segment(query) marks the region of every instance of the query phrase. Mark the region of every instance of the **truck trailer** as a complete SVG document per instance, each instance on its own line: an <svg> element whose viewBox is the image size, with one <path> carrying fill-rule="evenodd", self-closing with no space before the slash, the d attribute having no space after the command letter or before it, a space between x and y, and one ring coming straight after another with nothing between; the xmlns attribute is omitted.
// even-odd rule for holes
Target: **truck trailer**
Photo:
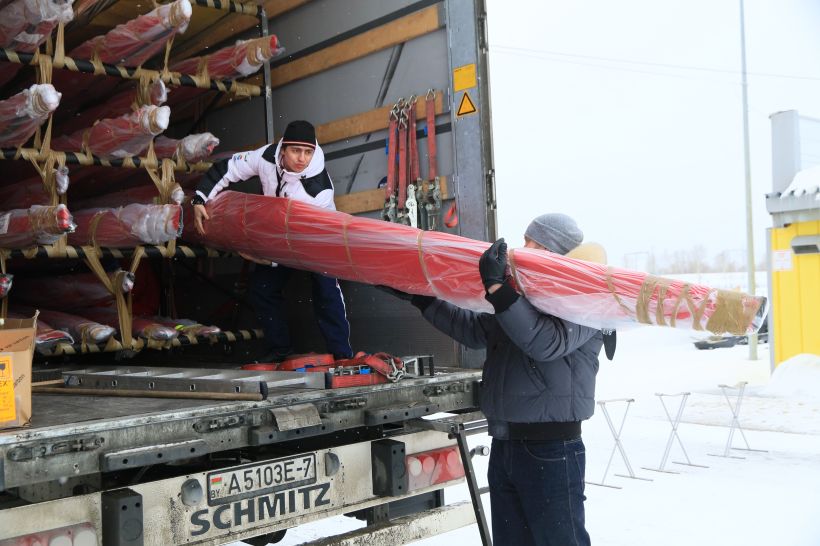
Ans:
<svg viewBox="0 0 820 546"><path fill-rule="evenodd" d="M154 302L161 314L217 324L219 334L182 335L162 344L124 334L100 345L81 338L55 344L34 355L32 413L29 426L0 430L0 544L149 545L277 542L289 528L343 514L366 521L364 528L320 543L404 544L477 522L482 541L490 543L472 463L467 437L487 429L478 402L483 352L462 347L429 326L413 308L369 286L342 281L354 349L370 354L384 352L401 357L406 376L396 381L333 383L333 370L321 373L238 370L252 361L262 345L245 289L248 264L236 255L178 241L111 249L97 244L71 245L62 234L56 241L0 250L3 272L23 284L115 265L133 273L134 299L123 297L120 319L141 301ZM3 147L1 188L67 168L72 182L67 194L50 193L48 205L94 202L100 195L135 195L155 186L161 202L170 202L172 180L189 192L209 163L157 159L152 150L128 157L101 157L86 139L81 149L57 151L48 144L69 133L74 120L136 85L167 85L171 114L165 135L177 139L207 130L221 141L216 154L250 150L279 139L288 121L305 119L314 123L335 188L337 210L487 241L496 237L495 206L488 76L486 11L483 0L265 0L179 0L159 3L190 18L143 47L152 51L135 66L95 40L156 9L150 2L74 0L72 18L40 22L41 41L34 47L18 35L0 50L0 101L24 91L31 82L52 82L63 101L25 143ZM399 104L416 116L408 132L415 136L420 166L410 195L416 198L416 213L391 201L385 189L391 116ZM253 73L238 79L210 78L201 60L195 75L172 71L175 62L205 56L237 41L271 37L284 49ZM287 293L293 342L301 353L322 352L322 341L311 315L309 284L294 280ZM442 489L466 480L473 501L447 504ZM15 308L15 287L10 288L3 309ZM0 2L0 17L17 2ZM235 189L254 192L253 181ZM36 34L31 21L21 32Z"/></svg>

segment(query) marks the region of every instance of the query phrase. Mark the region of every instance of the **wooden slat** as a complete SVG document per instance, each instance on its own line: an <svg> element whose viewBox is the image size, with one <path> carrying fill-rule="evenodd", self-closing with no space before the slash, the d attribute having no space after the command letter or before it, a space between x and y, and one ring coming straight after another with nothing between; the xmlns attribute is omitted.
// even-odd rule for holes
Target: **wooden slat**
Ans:
<svg viewBox="0 0 820 546"><path fill-rule="evenodd" d="M444 23L439 16L439 6L435 5L423 9L314 53L277 67L271 70L271 87L276 88L307 77L365 56L430 33L442 27ZM260 74L250 79L248 83L253 82L261 86L262 78Z"/></svg>
<svg viewBox="0 0 820 546"><path fill-rule="evenodd" d="M389 122L389 114L394 105L389 105L384 107L374 109L366 112L343 118L318 126L316 130L318 143L325 144L339 141L387 129ZM426 116L426 106L423 93L416 104L416 115L418 120L424 120ZM443 113L443 105L442 92L436 91L435 108L436 115Z"/></svg>
<svg viewBox="0 0 820 546"><path fill-rule="evenodd" d="M259 21L254 17L232 13L225 15L222 11L208 10L219 14L218 20L204 28L190 34L186 33L186 40L177 39L177 43L172 52L173 61L183 60L198 54L207 48L227 40L240 33L257 26ZM306 3L310 0L267 0L264 5L269 20Z"/></svg>
<svg viewBox="0 0 820 546"><path fill-rule="evenodd" d="M385 202L385 189L377 189L361 191L345 195L337 195L334 200L337 210L347 213L352 214L382 210ZM449 197L447 190L447 181L446 177L440 177L439 180L441 188L442 200ZM426 181L424 185L426 188Z"/></svg>
<svg viewBox="0 0 820 546"><path fill-rule="evenodd" d="M387 129L389 124L389 113L394 105L390 105L329 122L321 125L316 126L317 141L323 145ZM423 93L417 103L416 110L417 120L426 120L426 106ZM444 113L442 92L436 91L435 108L436 116ZM249 148L258 148L268 143L264 140L260 140ZM274 141L278 142L282 135L277 135Z"/></svg>
<svg viewBox="0 0 820 546"><path fill-rule="evenodd" d="M354 214L362 212L369 212L383 209L385 201L385 189L374 189L370 190L361 191L345 195L337 195L334 200L337 210L345 213Z"/></svg>

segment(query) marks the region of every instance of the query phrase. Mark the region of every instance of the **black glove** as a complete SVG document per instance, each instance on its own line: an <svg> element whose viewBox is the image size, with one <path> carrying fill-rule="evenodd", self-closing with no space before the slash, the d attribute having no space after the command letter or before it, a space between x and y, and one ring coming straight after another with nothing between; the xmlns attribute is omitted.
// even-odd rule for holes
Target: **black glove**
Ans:
<svg viewBox="0 0 820 546"><path fill-rule="evenodd" d="M380 285L374 285L376 289L384 292L402 300L409 302L423 312L431 303L435 301L435 298L431 296L420 295L416 295L403 292L388 286Z"/></svg>
<svg viewBox="0 0 820 546"><path fill-rule="evenodd" d="M393 288L388 286L382 285L375 285L375 288L381 291L391 295L402 300L407 301L412 301L413 295Z"/></svg>
<svg viewBox="0 0 820 546"><path fill-rule="evenodd" d="M504 284L508 277L506 273L507 263L507 246L503 238L501 238L491 245L483 254L479 261L479 271L486 290L496 284Z"/></svg>

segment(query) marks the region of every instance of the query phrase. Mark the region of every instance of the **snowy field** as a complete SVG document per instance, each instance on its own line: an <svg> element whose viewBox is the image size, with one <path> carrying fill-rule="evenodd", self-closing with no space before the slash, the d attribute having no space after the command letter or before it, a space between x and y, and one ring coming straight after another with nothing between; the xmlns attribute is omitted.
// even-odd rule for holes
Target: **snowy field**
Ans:
<svg viewBox="0 0 820 546"><path fill-rule="evenodd" d="M820 546L820 357L804 355L789 362L770 378L768 345L759 346L759 361L748 361L748 346L702 351L695 349L692 341L706 336L698 333L646 327L620 333L614 362L602 360L597 389L598 401L633 397L621 438L634 474L653 481L635 480L614 475L629 473L617 452L604 482L620 489L587 484L586 520L593 544L606 546L673 545ZM678 474L652 472L645 469L659 467L671 429L656 393L691 392L678 432L691 461L709 468L683 466L672 462L686 460L676 441L665 468ZM587 449L587 480L601 482L614 441L600 408L585 425L583 434ZM739 418L751 448L764 451L731 450L734 459L709 455L723 454L733 416L718 384L736 385L740 380L748 383ZM352 519L340 517L290 530L281 545L296 545L357 528L363 524ZM426 546L451 546L455 544L481 544L476 525L415 543ZM447 502L469 499L466 484L446 490ZM606 404L616 429L620 425L626 403ZM487 457L474 458L480 484L485 486ZM667 407L674 418L681 397L667 399ZM470 445L489 444L487 436L472 436ZM742 435L736 431L733 447L745 447ZM489 496L483 499L489 515ZM737 391L731 391L733 404Z"/></svg>

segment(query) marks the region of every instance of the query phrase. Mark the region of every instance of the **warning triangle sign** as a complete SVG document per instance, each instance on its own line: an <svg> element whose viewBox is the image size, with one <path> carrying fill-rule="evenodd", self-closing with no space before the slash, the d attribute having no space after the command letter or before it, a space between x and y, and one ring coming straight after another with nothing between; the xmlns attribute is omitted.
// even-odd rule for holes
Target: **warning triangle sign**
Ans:
<svg viewBox="0 0 820 546"><path fill-rule="evenodd" d="M457 111L457 116L463 116L469 114L475 113L477 110L473 102L469 96L469 94L465 91Z"/></svg>

